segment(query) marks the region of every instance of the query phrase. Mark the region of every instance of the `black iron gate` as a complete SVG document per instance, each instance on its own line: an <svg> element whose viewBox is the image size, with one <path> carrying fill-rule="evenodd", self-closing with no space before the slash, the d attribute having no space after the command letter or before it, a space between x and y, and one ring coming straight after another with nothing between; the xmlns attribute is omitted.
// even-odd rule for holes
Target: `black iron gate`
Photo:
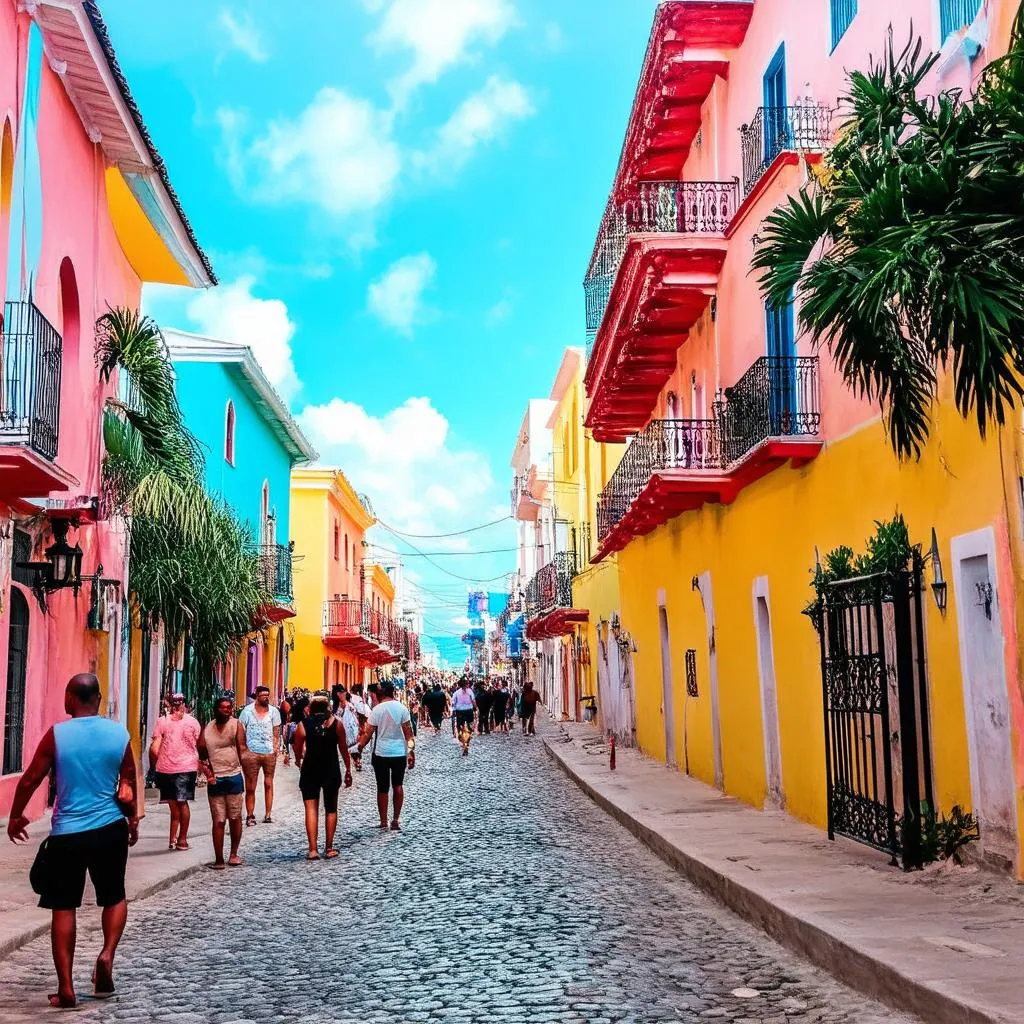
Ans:
<svg viewBox="0 0 1024 1024"><path fill-rule="evenodd" d="M920 570L871 575L830 584L822 598L820 626L822 663L829 838L841 834L887 852L907 869L921 866L921 814L923 806L933 807Z"/></svg>

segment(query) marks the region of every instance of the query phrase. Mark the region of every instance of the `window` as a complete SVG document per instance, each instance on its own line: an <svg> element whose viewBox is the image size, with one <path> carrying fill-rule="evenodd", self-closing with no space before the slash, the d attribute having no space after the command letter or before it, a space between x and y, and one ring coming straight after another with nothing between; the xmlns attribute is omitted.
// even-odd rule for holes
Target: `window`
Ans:
<svg viewBox="0 0 1024 1024"><path fill-rule="evenodd" d="M666 409L667 419L671 420L675 420L679 418L679 403L678 398L675 392L669 392L666 401Z"/></svg>
<svg viewBox="0 0 1024 1024"><path fill-rule="evenodd" d="M349 538L346 532L344 539L344 566L346 573L349 571Z"/></svg>
<svg viewBox="0 0 1024 1024"><path fill-rule="evenodd" d="M981 7L982 0L939 0L940 18L940 31L941 41L945 42L949 35L971 24L978 14Z"/></svg>
<svg viewBox="0 0 1024 1024"><path fill-rule="evenodd" d="M335 561L338 561L340 557L340 531L338 523L335 521L333 535L333 557Z"/></svg>
<svg viewBox="0 0 1024 1024"><path fill-rule="evenodd" d="M834 50L852 22L858 11L858 0L830 0L831 12L831 46Z"/></svg>
<svg viewBox="0 0 1024 1024"><path fill-rule="evenodd" d="M236 424L235 409L232 401L229 400L226 408L225 431L224 456L226 462L231 466L235 466L235 428Z"/></svg>

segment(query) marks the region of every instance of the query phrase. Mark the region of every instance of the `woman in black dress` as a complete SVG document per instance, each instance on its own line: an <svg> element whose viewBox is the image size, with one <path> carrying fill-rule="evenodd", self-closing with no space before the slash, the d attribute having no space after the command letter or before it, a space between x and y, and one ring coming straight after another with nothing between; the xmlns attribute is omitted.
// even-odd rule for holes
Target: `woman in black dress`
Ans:
<svg viewBox="0 0 1024 1024"><path fill-rule="evenodd" d="M345 763L344 785L348 789L352 784L350 756L343 729L331 711L331 697L325 690L312 694L304 719L297 727L294 739L297 765L300 769L299 787L305 806L305 821L308 840L307 860L319 860L318 842L320 797L322 793L325 816L325 859L333 859L339 855L334 847L338 810L338 797L342 782L339 760L339 752Z"/></svg>

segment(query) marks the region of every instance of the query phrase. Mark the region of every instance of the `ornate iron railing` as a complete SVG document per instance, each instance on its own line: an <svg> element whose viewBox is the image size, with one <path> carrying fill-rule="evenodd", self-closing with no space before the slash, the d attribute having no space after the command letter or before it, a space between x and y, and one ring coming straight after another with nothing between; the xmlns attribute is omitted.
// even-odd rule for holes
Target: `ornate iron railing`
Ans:
<svg viewBox="0 0 1024 1024"><path fill-rule="evenodd" d="M713 420L654 420L631 442L620 464L602 493L597 510L598 537L601 541L624 517L632 504L644 490L653 473L672 469L703 470L721 470L724 466L718 424Z"/></svg>
<svg viewBox="0 0 1024 1024"><path fill-rule="evenodd" d="M572 608L572 582L579 572L578 559L575 552L557 553L553 560L540 569L527 586L526 597L526 610L528 619L558 608Z"/></svg>
<svg viewBox="0 0 1024 1024"><path fill-rule="evenodd" d="M323 630L325 637L356 637L362 634L368 623L368 606L356 599L338 599L325 602L324 611Z"/></svg>
<svg viewBox="0 0 1024 1024"><path fill-rule="evenodd" d="M663 181L641 183L634 197L621 204L608 201L584 283L588 348L588 357L608 304L612 288L625 253L629 236L638 233L723 233L736 210L738 199L738 183L713 181Z"/></svg>
<svg viewBox="0 0 1024 1024"><path fill-rule="evenodd" d="M751 122L741 127L742 185L743 197L747 196L780 153L791 151L821 152L828 143L833 110L824 104L805 102L794 106L758 108Z"/></svg>
<svg viewBox="0 0 1024 1024"><path fill-rule="evenodd" d="M260 553L260 567L261 581L266 591L277 600L290 603L294 600L293 581L293 545L278 545L262 545Z"/></svg>
<svg viewBox="0 0 1024 1024"><path fill-rule="evenodd" d="M52 462L58 450L62 357L62 337L32 302L6 301L3 307L3 318L0 324L0 444L25 444Z"/></svg>
<svg viewBox="0 0 1024 1024"><path fill-rule="evenodd" d="M818 359L814 356L778 357L766 356L757 360L736 384L724 391L722 400L715 404L721 439L721 447L726 464L734 463L763 441L772 437L816 436L820 426L820 409Z"/></svg>

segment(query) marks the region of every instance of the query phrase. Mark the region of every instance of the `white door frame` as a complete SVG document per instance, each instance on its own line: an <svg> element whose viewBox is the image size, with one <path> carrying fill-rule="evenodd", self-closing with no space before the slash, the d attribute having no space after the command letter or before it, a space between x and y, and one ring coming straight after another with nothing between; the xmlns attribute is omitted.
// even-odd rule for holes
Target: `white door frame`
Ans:
<svg viewBox="0 0 1024 1024"><path fill-rule="evenodd" d="M752 599L755 633L757 645L758 669L761 704L767 802L778 809L784 808L785 802L781 755L781 735L778 705L778 683L775 668L768 576L755 578L752 589ZM763 648L761 630L759 624L759 600L763 600L768 614L767 649ZM771 679L766 678L765 668L766 664L769 668Z"/></svg>
<svg viewBox="0 0 1024 1024"><path fill-rule="evenodd" d="M715 786L720 789L724 789L724 774L717 662L716 637L712 583L710 571L706 571L698 577L698 585L706 620L706 634L709 656L709 682L711 702Z"/></svg>
<svg viewBox="0 0 1024 1024"><path fill-rule="evenodd" d="M666 607L663 596L658 606L659 638L659 649L661 668L663 725L666 745L666 764L670 767L677 767L677 760L675 751L676 741L676 729L674 705L674 688L672 672L672 654L670 626Z"/></svg>
<svg viewBox="0 0 1024 1024"><path fill-rule="evenodd" d="M1008 801L1014 812L1014 838L1019 842L1019 824L1017 806L1016 780L1014 776L1013 727L1006 676L1005 641L1002 626L998 582L998 563L996 557L996 542L993 527L988 527L953 538L951 542L953 569L953 585L957 608L957 625L963 690L964 694L972 797L975 815L979 813L981 806L980 779L980 753L976 746L976 736L973 724L974 704L968 661L968 640L965 627L964 604L974 599L971 595L963 592L962 575L962 562L977 557L986 557L992 577L993 598L992 621L1000 641L1000 654L997 677L1001 680L1007 708L1010 775L1004 782L1008 789ZM985 837L982 833L981 841L984 846Z"/></svg>

